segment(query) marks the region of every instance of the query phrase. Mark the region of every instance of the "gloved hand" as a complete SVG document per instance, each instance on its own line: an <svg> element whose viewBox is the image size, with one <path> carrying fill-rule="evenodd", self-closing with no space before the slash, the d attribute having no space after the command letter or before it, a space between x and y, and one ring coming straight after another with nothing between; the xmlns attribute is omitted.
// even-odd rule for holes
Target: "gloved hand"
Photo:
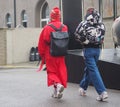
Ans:
<svg viewBox="0 0 120 107"><path fill-rule="evenodd" d="M88 44L89 42L89 40L87 39L82 43L84 44Z"/></svg>

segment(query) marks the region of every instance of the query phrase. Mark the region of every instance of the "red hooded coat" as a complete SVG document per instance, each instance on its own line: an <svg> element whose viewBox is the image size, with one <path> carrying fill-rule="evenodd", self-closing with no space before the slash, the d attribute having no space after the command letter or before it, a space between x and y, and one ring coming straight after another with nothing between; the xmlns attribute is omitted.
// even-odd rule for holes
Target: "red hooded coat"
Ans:
<svg viewBox="0 0 120 107"><path fill-rule="evenodd" d="M50 35L52 31L53 33L54 29L47 25L43 28L43 29L41 33L40 34L39 42L38 43L38 50L41 57L44 62L44 59L46 64L47 70L47 76L48 86L50 86L54 84L55 83L59 83L63 85L65 88L67 85L67 70L65 62L65 57L63 56L58 57L54 56L56 57L50 55ZM62 24L58 18L57 18L53 20L50 20L52 21L48 24L53 24L56 28L60 28L61 24ZM67 33L67 29L68 30L66 25L64 25L64 28L63 26L62 31L66 31Z"/></svg>

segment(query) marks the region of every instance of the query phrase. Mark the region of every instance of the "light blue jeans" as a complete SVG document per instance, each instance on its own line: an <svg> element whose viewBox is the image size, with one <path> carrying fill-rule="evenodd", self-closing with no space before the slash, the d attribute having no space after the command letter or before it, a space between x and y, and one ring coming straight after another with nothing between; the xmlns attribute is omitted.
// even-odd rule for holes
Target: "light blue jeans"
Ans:
<svg viewBox="0 0 120 107"><path fill-rule="evenodd" d="M97 66L98 58L99 60L100 50L102 49L96 48L85 48L84 51L85 65L86 66L84 70L84 74L83 78L80 83L80 87L84 89L85 90L87 90L89 84L91 81L94 86L96 90L99 95L104 91L106 91L106 89L103 82Z"/></svg>

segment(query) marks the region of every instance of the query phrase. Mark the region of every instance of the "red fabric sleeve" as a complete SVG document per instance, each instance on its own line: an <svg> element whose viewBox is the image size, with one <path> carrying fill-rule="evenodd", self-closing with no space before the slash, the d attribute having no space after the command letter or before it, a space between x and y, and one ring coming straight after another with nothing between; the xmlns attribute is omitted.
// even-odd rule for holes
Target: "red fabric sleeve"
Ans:
<svg viewBox="0 0 120 107"><path fill-rule="evenodd" d="M41 57L44 57L45 52L45 48L44 47L46 46L43 45L44 39L43 40L44 33L44 29L43 29L40 34L38 44L38 51Z"/></svg>
<svg viewBox="0 0 120 107"><path fill-rule="evenodd" d="M41 57L45 57L45 53L47 45L50 43L50 33L49 26L45 26L41 32L40 35L38 43L38 51Z"/></svg>

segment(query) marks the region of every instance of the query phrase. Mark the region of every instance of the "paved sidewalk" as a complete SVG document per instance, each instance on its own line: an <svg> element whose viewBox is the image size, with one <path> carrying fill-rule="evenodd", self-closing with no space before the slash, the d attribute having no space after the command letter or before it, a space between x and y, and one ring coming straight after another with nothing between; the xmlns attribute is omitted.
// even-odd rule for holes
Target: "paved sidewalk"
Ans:
<svg viewBox="0 0 120 107"><path fill-rule="evenodd" d="M87 96L85 97L79 96L78 93L78 88L79 88L78 84L68 83L68 87L65 89L63 98L59 100L58 100L51 98L52 91L52 87L47 87L46 71L38 72L36 72L37 68L24 68L20 67L22 68L6 69L1 69L0 72L0 107L119 107L120 103L120 90L114 90L108 89L109 97L108 101L106 102L100 102L96 101L97 94L94 88L90 86L87 92Z"/></svg>
<svg viewBox="0 0 120 107"><path fill-rule="evenodd" d="M31 61L33 62L29 62L19 63L6 65L0 65L1 70L2 69L7 68L5 69L14 68L38 68L39 66L39 62L37 61Z"/></svg>

